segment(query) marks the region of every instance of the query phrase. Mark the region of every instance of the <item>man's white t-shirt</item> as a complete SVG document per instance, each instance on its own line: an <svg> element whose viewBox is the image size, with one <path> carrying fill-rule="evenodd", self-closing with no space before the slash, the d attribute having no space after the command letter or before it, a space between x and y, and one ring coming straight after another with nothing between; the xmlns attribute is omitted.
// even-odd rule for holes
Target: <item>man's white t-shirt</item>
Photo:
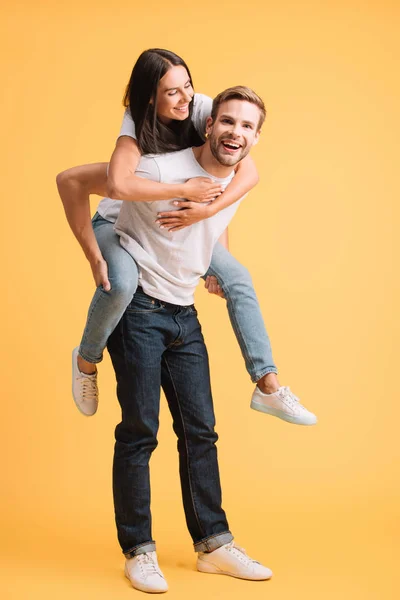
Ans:
<svg viewBox="0 0 400 600"><path fill-rule="evenodd" d="M210 265L214 246L236 212L241 200L220 211L215 215L171 234L167 229L162 229L155 223L159 211L178 210L173 204L173 200L149 202L123 202L115 227L116 232L120 235L121 245L134 257L139 269L139 284L148 295L173 304L186 306L194 303L194 292L201 276L205 274ZM162 183L183 183L188 179L195 177L208 177L221 184L224 190L234 176L234 171L224 179L217 178L205 171L195 158L192 148L180 151L159 155L148 155L141 158L136 172L138 176Z"/></svg>
<svg viewBox="0 0 400 600"><path fill-rule="evenodd" d="M206 119L210 116L212 107L212 99L205 95L195 93L193 100L192 122L199 136L205 141L205 137ZM96 211L105 219L114 223L118 216L122 201L118 200L113 200L109 198L105 198L100 201ZM136 139L135 125L129 110L126 108L119 136L128 136Z"/></svg>

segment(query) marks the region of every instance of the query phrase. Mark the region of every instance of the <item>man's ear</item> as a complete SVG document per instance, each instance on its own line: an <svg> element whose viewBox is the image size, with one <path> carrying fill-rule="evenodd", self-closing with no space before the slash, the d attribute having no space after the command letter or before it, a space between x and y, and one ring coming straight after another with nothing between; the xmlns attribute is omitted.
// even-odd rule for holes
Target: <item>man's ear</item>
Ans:
<svg viewBox="0 0 400 600"><path fill-rule="evenodd" d="M255 145L258 143L261 132L261 130L260 130L257 132L252 145L254 146Z"/></svg>
<svg viewBox="0 0 400 600"><path fill-rule="evenodd" d="M206 123L206 130L205 128L206 137L211 134L212 128L213 120L211 116L207 118Z"/></svg>

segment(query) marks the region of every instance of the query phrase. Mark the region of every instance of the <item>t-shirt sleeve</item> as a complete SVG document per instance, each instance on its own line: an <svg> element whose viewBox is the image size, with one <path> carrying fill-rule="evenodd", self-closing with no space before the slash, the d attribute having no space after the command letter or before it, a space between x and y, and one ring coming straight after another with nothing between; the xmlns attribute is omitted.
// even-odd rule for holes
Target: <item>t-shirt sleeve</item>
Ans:
<svg viewBox="0 0 400 600"><path fill-rule="evenodd" d="M161 182L161 176L159 167L156 159L150 156L142 156L136 170L134 174L142 178L151 180L157 182Z"/></svg>
<svg viewBox="0 0 400 600"><path fill-rule="evenodd" d="M194 104L193 106L192 121L195 128L204 141L205 139L205 134L206 122L207 118L211 115L212 103L213 102L211 98L203 94L198 94L196 93L193 100Z"/></svg>
<svg viewBox="0 0 400 600"><path fill-rule="evenodd" d="M123 119L122 124L118 138L119 137L124 136L128 136L137 139L136 136L135 125L128 108L126 108Z"/></svg>

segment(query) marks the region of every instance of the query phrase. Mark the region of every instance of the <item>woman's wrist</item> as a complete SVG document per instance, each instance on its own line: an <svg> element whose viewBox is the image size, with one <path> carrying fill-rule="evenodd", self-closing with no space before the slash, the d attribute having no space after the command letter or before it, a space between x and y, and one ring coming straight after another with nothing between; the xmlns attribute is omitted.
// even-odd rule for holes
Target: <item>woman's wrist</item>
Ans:
<svg viewBox="0 0 400 600"><path fill-rule="evenodd" d="M220 209L219 208L218 200L214 200L207 205L207 217L205 218L209 218L215 215L219 212Z"/></svg>
<svg viewBox="0 0 400 600"><path fill-rule="evenodd" d="M175 184L174 187L176 192L175 197L178 198L182 198L187 199L187 187L186 183L188 182L186 182L182 184Z"/></svg>

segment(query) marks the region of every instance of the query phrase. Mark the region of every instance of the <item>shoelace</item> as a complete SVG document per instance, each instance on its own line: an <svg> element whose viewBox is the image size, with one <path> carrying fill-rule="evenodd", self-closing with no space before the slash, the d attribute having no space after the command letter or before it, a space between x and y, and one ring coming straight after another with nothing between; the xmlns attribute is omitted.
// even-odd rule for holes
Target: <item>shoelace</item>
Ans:
<svg viewBox="0 0 400 600"><path fill-rule="evenodd" d="M83 400L90 400L88 401L97 400L98 394L97 381L95 377L80 377L82 388L82 396Z"/></svg>
<svg viewBox="0 0 400 600"><path fill-rule="evenodd" d="M246 553L245 549L239 546L237 546L233 539L226 547L227 551L230 552L237 557L240 561L246 565L257 562L249 557Z"/></svg>
<svg viewBox="0 0 400 600"><path fill-rule="evenodd" d="M295 410L301 409L305 410L304 406L301 405L299 400L291 391L289 387L285 386L286 387L282 387L279 391L279 394L283 400L287 403L289 407L294 409Z"/></svg>
<svg viewBox="0 0 400 600"><path fill-rule="evenodd" d="M160 574L158 568L158 567L153 558L150 554L146 553L138 554L138 562L143 574L148 575L156 574Z"/></svg>

